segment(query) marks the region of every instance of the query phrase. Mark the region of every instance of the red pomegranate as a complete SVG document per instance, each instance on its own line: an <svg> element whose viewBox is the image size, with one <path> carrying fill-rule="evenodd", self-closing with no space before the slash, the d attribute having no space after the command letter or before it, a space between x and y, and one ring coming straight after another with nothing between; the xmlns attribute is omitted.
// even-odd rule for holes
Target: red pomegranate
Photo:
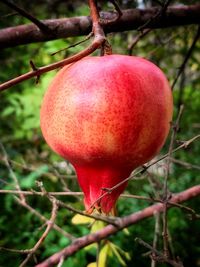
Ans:
<svg viewBox="0 0 200 267"><path fill-rule="evenodd" d="M109 55L101 57L87 57L73 64L66 66L59 71L51 83L44 97L41 109L41 127L45 140L53 150L73 164L77 173L79 184L83 191L86 210L88 210L95 201L95 207L106 214L110 212L120 194L126 188L127 182L120 186L97 202L96 200L105 192L102 188L111 188L129 176L132 170L152 159L161 150L169 131L173 104L171 91L167 79L161 70L151 62L142 58L122 55Z"/></svg>

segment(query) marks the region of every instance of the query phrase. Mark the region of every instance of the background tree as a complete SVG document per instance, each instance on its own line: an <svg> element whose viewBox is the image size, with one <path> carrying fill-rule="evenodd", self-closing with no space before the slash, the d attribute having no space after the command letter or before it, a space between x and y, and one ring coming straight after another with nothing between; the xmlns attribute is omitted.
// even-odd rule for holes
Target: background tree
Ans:
<svg viewBox="0 0 200 267"><path fill-rule="evenodd" d="M79 191L74 171L70 164L65 162L48 148L41 135L39 124L39 111L42 98L51 78L55 75L55 71L46 72L46 68L41 70L38 66L47 66L59 61L57 66L53 65L50 69L66 64L70 60L76 60L90 52L89 48L95 50L94 55L99 54L105 38L102 30L100 40L90 35L87 41L82 42L91 31L95 16L89 17L92 1L89 7L86 1L17 1L11 2L1 0L0 5L0 41L1 55L0 89L5 91L1 93L0 162L1 208L0 225L1 241L0 266L32 266L43 261L49 257L60 266L84 266L98 260L104 266L126 266L199 266L199 254L200 248L198 243L199 223L199 198L192 198L199 195L200 146L199 141L200 118L199 64L200 56L199 31L200 17L200 5L197 1L119 1L118 5L113 1L98 1L98 7L101 11L99 28L105 31L107 39L112 46L114 53L129 54L145 57L156 63L166 74L173 88L174 100L174 122L169 140L158 159L167 153L169 157L148 168L145 167L136 171L125 193L118 202L118 216L123 219L100 216L96 219L99 223L93 224L92 231L102 228L98 234L85 237L91 230L88 226L94 218L86 219L73 214L82 213L82 195ZM166 169L169 170L168 191L172 193L180 193L178 197L174 196L163 203L163 185L166 178ZM29 76L35 77L37 84L27 76L11 80L30 70ZM164 217L160 212L167 206L173 206ZM167 255L163 249L166 242L168 250ZM172 203L185 201L184 206ZM96 241L98 243L82 249L87 245ZM175 147L180 147L175 153L171 153ZM50 266L50 263L45 263L40 266ZM77 242L76 237L84 237ZM51 55L62 48L61 52ZM131 228L121 229L134 224ZM76 252L75 256L66 258ZM92 32L95 36L95 26ZM111 224L105 227L105 223ZM118 234L110 237L114 233Z"/></svg>

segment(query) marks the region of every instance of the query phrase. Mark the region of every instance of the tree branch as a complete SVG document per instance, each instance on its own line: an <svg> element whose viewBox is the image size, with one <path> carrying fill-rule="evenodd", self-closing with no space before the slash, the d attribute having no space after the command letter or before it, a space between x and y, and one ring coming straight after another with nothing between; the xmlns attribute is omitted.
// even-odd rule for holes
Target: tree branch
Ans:
<svg viewBox="0 0 200 267"><path fill-rule="evenodd" d="M157 212L162 212L164 208L164 204L156 204L146 208L141 211L137 212L125 217L118 220L118 227L111 225L107 226L101 230L96 232L77 239L70 245L59 252L53 255L46 260L42 263L39 264L35 267L50 267L58 264L61 259L66 258L74 254L82 248L86 246L95 242L99 242L99 241L108 237L111 235L115 234L120 230L136 223L146 218L153 216ZM172 196L171 201L175 203L179 203L183 202L200 195L200 185L197 185L186 190L182 192Z"/></svg>
<svg viewBox="0 0 200 267"><path fill-rule="evenodd" d="M46 20L40 21L44 24L51 30L51 34L42 32L37 26L33 24L21 25L0 30L0 48L6 48L36 42L42 42L50 40L84 35L88 35L91 31L92 27L92 22L90 16L80 16L82 17L77 17L58 19ZM144 9L133 9L123 10L120 18L113 23L105 25L103 25L104 30L106 33L113 32L118 32L137 29L149 21L148 28L160 28L193 24L200 24L200 3L195 5L181 6L171 6L167 8L164 17L160 16L155 20L151 19L159 12L159 8L156 7ZM116 12L101 12L101 19L111 21L116 18Z"/></svg>
<svg viewBox="0 0 200 267"><path fill-rule="evenodd" d="M89 0L90 11L92 19L92 31L94 35L94 39L92 43L86 48L80 52L68 58L62 60L40 68L37 68L32 64L31 63L33 70L26 73L10 80L4 83L0 84L0 91L2 91L12 86L20 83L33 77L37 77L37 79L42 74L66 65L77 61L89 55L93 52L97 50L98 48L102 47L106 40L106 38L102 27L99 22L99 14L95 4L94 5L94 0Z"/></svg>

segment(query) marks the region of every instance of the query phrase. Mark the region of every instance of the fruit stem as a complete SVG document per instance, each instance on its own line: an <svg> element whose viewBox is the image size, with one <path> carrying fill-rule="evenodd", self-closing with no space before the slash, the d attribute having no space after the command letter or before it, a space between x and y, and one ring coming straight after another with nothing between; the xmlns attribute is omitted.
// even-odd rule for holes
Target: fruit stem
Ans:
<svg viewBox="0 0 200 267"><path fill-rule="evenodd" d="M92 17L93 27L93 33L102 37L102 35L105 39L106 40L102 43L101 50L101 56L108 55L112 54L112 48L108 41L107 40L104 32L103 27L100 20L100 17L97 5L95 0L89 0L90 13L91 19Z"/></svg>
<svg viewBox="0 0 200 267"><path fill-rule="evenodd" d="M102 44L101 55L101 56L110 55L112 54L112 48L109 42L107 40Z"/></svg>

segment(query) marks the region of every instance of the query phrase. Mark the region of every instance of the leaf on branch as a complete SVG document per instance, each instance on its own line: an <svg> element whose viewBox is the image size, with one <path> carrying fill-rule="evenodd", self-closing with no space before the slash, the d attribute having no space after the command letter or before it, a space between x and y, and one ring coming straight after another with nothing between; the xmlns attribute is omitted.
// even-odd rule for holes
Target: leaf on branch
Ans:
<svg viewBox="0 0 200 267"><path fill-rule="evenodd" d="M94 223L95 220L92 218L90 218L86 216L84 216L80 214L76 214L74 217L73 215L72 222L74 225L85 224L89 224Z"/></svg>
<svg viewBox="0 0 200 267"><path fill-rule="evenodd" d="M112 255L111 248L110 250L110 246L107 242L106 246L105 244L100 251L98 259L98 265L97 262L93 262L88 264L87 267L106 267L107 265L107 258Z"/></svg>
<svg viewBox="0 0 200 267"><path fill-rule="evenodd" d="M107 245L104 245L99 254L99 262L98 267L106 267L107 259L110 254L111 253L109 244L105 244Z"/></svg>
<svg viewBox="0 0 200 267"><path fill-rule="evenodd" d="M129 260L131 259L130 254L127 252L126 252L123 250L118 246L113 243L109 242L109 244L114 256L116 256L118 260L122 266L126 267L127 265L124 259Z"/></svg>

